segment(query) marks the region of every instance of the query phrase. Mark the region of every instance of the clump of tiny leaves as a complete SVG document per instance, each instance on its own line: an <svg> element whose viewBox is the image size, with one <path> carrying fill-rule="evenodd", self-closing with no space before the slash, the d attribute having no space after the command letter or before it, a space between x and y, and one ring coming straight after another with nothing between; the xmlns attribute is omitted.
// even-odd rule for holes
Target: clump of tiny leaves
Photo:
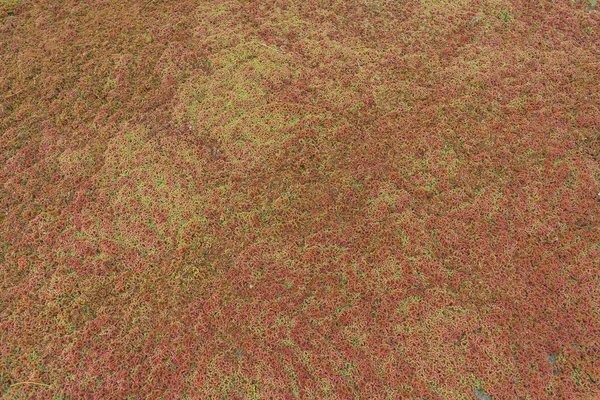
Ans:
<svg viewBox="0 0 600 400"><path fill-rule="evenodd" d="M600 318L598 314L600 241L600 59L599 16L591 2L467 1L203 1L29 1L0 3L0 397L52 399L195 398L263 399L268 398L431 398L458 399L486 396L496 399L594 398L600 394Z"/></svg>

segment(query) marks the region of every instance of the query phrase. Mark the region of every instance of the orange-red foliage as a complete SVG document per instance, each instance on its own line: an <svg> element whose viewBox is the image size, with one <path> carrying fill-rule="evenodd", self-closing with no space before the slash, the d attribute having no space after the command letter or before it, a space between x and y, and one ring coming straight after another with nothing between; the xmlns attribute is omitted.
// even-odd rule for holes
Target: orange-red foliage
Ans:
<svg viewBox="0 0 600 400"><path fill-rule="evenodd" d="M0 396L10 398L340 398L494 398L594 398L600 395L600 158L600 18L594 1L379 1L87 1L8 0L0 4Z"/></svg>

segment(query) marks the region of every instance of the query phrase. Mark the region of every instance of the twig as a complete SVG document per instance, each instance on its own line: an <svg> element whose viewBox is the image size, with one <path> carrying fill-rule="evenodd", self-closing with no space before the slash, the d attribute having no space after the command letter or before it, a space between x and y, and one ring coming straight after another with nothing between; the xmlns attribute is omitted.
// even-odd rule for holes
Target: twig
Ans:
<svg viewBox="0 0 600 400"><path fill-rule="evenodd" d="M261 45L265 47L275 51L279 53L280 54L285 54L288 53L284 50L280 48L273 46L268 45L265 43L261 43Z"/></svg>
<svg viewBox="0 0 600 400"><path fill-rule="evenodd" d="M19 90L18 92L10 93L7 95L3 96L4 99L7 99L17 95L23 92L25 90L23 89Z"/></svg>
<svg viewBox="0 0 600 400"><path fill-rule="evenodd" d="M142 9L144 9L151 4L157 1L155 0L150 0L146 2L141 8Z"/></svg>
<svg viewBox="0 0 600 400"><path fill-rule="evenodd" d="M51 386L47 384L37 382L29 381L23 381L25 382L20 382L12 385L8 388L10 389L13 388L17 386L24 385L28 384L33 385L41 386L50 388Z"/></svg>

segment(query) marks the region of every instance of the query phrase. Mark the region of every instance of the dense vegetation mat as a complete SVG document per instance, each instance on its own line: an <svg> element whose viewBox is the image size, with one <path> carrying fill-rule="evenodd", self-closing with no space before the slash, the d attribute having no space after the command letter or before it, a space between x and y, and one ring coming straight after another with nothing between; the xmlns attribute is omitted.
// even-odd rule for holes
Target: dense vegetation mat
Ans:
<svg viewBox="0 0 600 400"><path fill-rule="evenodd" d="M595 1L484 0L238 1L0 0L0 397L10 398L69 399L181 398L280 399L592 399L600 395L600 18Z"/></svg>

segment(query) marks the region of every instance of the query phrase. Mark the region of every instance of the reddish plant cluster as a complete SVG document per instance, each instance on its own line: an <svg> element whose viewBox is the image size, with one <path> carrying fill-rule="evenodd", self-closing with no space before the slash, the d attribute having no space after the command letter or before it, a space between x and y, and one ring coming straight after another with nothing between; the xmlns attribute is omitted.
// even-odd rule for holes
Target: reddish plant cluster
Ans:
<svg viewBox="0 0 600 400"><path fill-rule="evenodd" d="M600 220L600 21L594 2L535 2L511 0L393 2L389 1L166 1L70 1L54 3L26 0L0 5L0 377L0 395L11 398L440 398L593 398L600 394L599 300Z"/></svg>

